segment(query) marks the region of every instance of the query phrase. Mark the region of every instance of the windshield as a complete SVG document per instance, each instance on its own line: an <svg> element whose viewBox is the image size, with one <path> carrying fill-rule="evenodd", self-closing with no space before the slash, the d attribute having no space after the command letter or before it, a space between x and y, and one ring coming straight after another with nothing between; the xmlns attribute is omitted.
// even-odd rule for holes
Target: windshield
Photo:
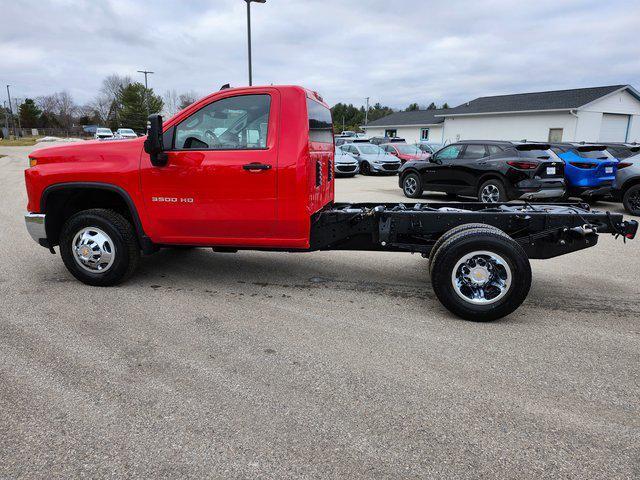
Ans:
<svg viewBox="0 0 640 480"><path fill-rule="evenodd" d="M97 134L105 134L112 135L112 131L109 129L103 128L99 128L96 130Z"/></svg>
<svg viewBox="0 0 640 480"><path fill-rule="evenodd" d="M134 131L131 129L119 129L119 133L124 134L134 134Z"/></svg>
<svg viewBox="0 0 640 480"><path fill-rule="evenodd" d="M382 149L375 145L358 144L357 149L363 154L383 154L385 153Z"/></svg>
<svg viewBox="0 0 640 480"><path fill-rule="evenodd" d="M395 147L400 153L408 155L418 155L422 153L420 149L415 146L411 145L396 145Z"/></svg>

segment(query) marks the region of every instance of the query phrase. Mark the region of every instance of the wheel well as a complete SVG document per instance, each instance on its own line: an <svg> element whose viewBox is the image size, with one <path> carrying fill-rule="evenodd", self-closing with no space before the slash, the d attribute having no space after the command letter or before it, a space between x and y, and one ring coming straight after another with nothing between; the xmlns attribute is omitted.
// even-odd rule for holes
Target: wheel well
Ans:
<svg viewBox="0 0 640 480"><path fill-rule="evenodd" d="M636 177L628 180L623 185L621 189L621 193L623 196L630 187L640 184L640 177Z"/></svg>
<svg viewBox="0 0 640 480"><path fill-rule="evenodd" d="M82 187L71 186L60 188L52 188L44 193L42 201L42 212L46 214L46 228L47 238L51 246L58 245L62 226L68 218L80 211L95 208L103 208L112 210L124 216L136 229L139 239L141 235L141 226L136 212L131 210L135 207L130 205L130 200L120 191L113 189L101 187Z"/></svg>
<svg viewBox="0 0 640 480"><path fill-rule="evenodd" d="M498 180L507 188L511 187L510 186L504 177L496 173L490 173L480 176L476 184L475 189L477 191L483 183L484 183L489 180Z"/></svg>

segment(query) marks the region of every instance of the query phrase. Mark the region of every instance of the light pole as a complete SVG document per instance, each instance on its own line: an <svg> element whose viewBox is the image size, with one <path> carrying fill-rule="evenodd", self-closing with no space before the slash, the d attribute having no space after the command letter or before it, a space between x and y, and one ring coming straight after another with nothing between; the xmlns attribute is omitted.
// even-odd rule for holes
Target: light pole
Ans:
<svg viewBox="0 0 640 480"><path fill-rule="evenodd" d="M266 0L245 0L247 7L247 25L248 47L248 66L249 82L249 86L252 86L252 65L251 44L251 33L250 10L250 5L252 2L257 3L266 3Z"/></svg>
<svg viewBox="0 0 640 480"><path fill-rule="evenodd" d="M368 124L368 119L369 103L370 97L367 97L365 98L366 102L365 119L365 126L369 125Z"/></svg>
<svg viewBox="0 0 640 480"><path fill-rule="evenodd" d="M139 70L138 73L140 73L144 74L145 80L145 93L144 91L145 102L146 106L147 116L149 115L149 100L147 92L148 90L147 78L148 74L153 74L154 72L153 71Z"/></svg>
<svg viewBox="0 0 640 480"><path fill-rule="evenodd" d="M10 115L11 125L13 126L14 136L15 138L16 136L16 131L15 124L13 116L12 106L10 94L10 85L6 85L8 100Z"/></svg>

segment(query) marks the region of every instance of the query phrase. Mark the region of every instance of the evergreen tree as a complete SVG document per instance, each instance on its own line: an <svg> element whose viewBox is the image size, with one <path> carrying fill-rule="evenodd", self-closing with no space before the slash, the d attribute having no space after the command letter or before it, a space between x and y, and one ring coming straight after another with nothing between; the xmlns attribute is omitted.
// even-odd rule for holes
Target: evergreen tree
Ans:
<svg viewBox="0 0 640 480"><path fill-rule="evenodd" d="M431 102L427 108L427 110L430 110L437 109L437 107L435 103L433 102Z"/></svg>
<svg viewBox="0 0 640 480"><path fill-rule="evenodd" d="M407 111L415 111L419 110L419 108L418 103L412 103L404 110Z"/></svg>
<svg viewBox="0 0 640 480"><path fill-rule="evenodd" d="M33 99L28 98L19 106L19 113L21 126L25 128L34 128L38 126L40 116L43 112L38 108Z"/></svg>
<svg viewBox="0 0 640 480"><path fill-rule="evenodd" d="M122 88L118 96L119 111L118 116L118 122L121 127L131 128L137 131L145 131L148 114L161 112L163 107L163 100L159 95L155 95L152 89L145 89L144 85L138 82L134 82Z"/></svg>
<svg viewBox="0 0 640 480"><path fill-rule="evenodd" d="M448 109L451 107L448 105L449 104L445 102L442 106L442 109Z"/></svg>

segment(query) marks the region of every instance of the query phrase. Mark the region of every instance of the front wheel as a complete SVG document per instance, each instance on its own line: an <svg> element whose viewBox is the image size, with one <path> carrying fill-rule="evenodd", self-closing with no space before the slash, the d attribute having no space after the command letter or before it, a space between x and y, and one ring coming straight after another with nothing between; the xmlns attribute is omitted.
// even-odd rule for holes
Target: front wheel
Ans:
<svg viewBox="0 0 640 480"><path fill-rule="evenodd" d="M450 238L440 246L434 258L431 273L432 286L437 297L448 310L463 319L477 321L489 321L504 317L517 309L525 300L531 285L531 269L527 255L519 244L502 231L483 228L462 231Z"/></svg>
<svg viewBox="0 0 640 480"><path fill-rule="evenodd" d="M626 190L623 196L623 205L626 211L631 214L636 216L640 216L640 184L633 186Z"/></svg>
<svg viewBox="0 0 640 480"><path fill-rule="evenodd" d="M422 182L418 174L414 173L410 173L404 176L402 183L404 195L409 198L419 198L423 193Z"/></svg>
<svg viewBox="0 0 640 480"><path fill-rule="evenodd" d="M361 163L360 169L360 173L367 176L372 174L371 168L369 163L365 161Z"/></svg>
<svg viewBox="0 0 640 480"><path fill-rule="evenodd" d="M508 198L504 184L499 179L491 179L484 182L480 187L478 191L478 199L484 203L495 203L508 201Z"/></svg>
<svg viewBox="0 0 640 480"><path fill-rule="evenodd" d="M111 210L103 209L92 209L79 212L68 219L63 226L60 237L60 251L63 262L72 275L83 283L94 286L111 286L121 283L131 276L137 267L140 257L140 250L134 229L130 222L121 215Z"/></svg>

